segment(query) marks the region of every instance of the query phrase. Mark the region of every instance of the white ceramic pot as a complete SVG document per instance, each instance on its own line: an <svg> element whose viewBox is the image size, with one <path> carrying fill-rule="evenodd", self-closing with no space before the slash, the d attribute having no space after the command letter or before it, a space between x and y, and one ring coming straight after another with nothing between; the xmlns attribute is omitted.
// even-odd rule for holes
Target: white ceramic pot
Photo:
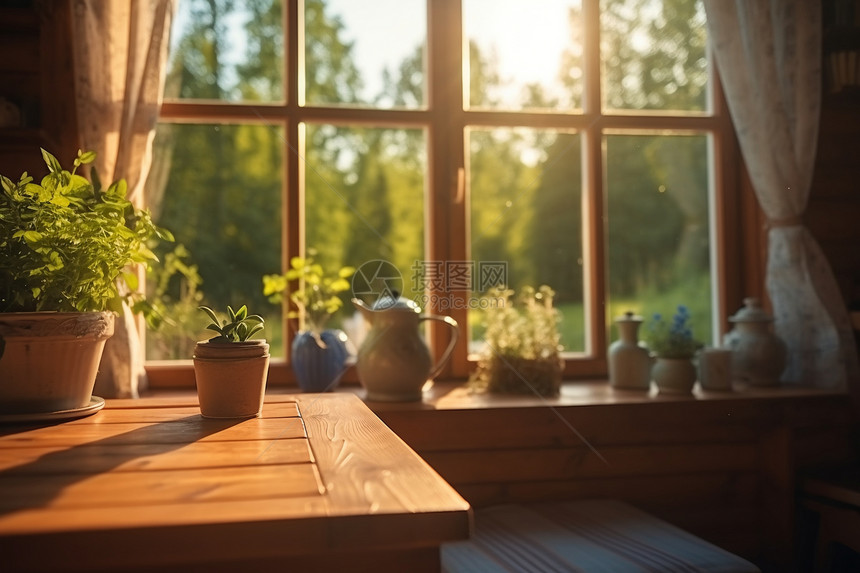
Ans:
<svg viewBox="0 0 860 573"><path fill-rule="evenodd" d="M265 340L253 340L245 342L197 342L193 358L195 376L201 413L206 418L239 418L259 416L262 410L267 379L269 358L269 346Z"/></svg>
<svg viewBox="0 0 860 573"><path fill-rule="evenodd" d="M0 336L3 342L0 358L0 413L9 414L43 413L79 409L89 405L99 365L106 341L114 332L115 315L111 312L36 312L32 313L0 313Z"/></svg>
<svg viewBox="0 0 860 573"><path fill-rule="evenodd" d="M691 359L685 358L668 358L658 357L656 360L652 369L652 377L660 393L675 394L691 394L697 378L696 368Z"/></svg>
<svg viewBox="0 0 860 573"><path fill-rule="evenodd" d="M615 320L619 333L619 338L610 345L608 351L608 367L610 383L613 387L623 389L648 390L650 387L652 360L647 349L638 342L638 330L643 320L631 312L627 312Z"/></svg>

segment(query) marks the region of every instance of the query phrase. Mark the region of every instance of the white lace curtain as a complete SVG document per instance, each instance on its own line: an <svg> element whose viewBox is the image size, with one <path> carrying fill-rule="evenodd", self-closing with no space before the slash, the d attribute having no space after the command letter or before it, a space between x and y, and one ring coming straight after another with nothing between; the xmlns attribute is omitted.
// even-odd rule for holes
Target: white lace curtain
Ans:
<svg viewBox="0 0 860 573"><path fill-rule="evenodd" d="M174 9L174 0L72 0L72 24L76 104L81 148L97 152L96 167L104 184L124 177L128 183L130 199L138 204L142 201L143 188L151 161L151 149L162 96L171 17ZM144 376L142 351L136 322L129 311L117 321L116 334L108 341L94 392L101 397L135 397Z"/></svg>
<svg viewBox="0 0 860 573"><path fill-rule="evenodd" d="M783 383L835 388L857 379L857 357L847 311L832 272L818 245L801 221L810 191L815 158L821 101L821 69L822 17L820 0L704 0L709 32L733 122L757 197L769 223L766 286L775 314L775 331L788 345L788 362Z"/></svg>

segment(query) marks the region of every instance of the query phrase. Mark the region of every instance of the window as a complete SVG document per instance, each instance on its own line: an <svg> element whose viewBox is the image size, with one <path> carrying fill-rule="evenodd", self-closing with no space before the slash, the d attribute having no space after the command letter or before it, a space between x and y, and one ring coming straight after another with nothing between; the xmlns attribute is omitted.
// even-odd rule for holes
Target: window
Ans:
<svg viewBox="0 0 860 573"><path fill-rule="evenodd" d="M241 300L266 316L274 355L288 360L289 341L299 325L262 296L261 276L282 270L293 256L312 252L327 269L386 260L400 270L403 292L429 311L454 316L464 333L446 374L466 377L481 338L481 300L485 288L500 280L514 288L547 284L556 290L569 376L605 375L605 349L613 337L613 318L631 308L645 315L673 312L678 303L690 307L698 337L711 342L723 311L724 228L730 224L723 185L731 166L733 135L709 64L704 9L698 0L249 0L245 2L181 0L174 24L165 103L155 143L156 158L146 193L160 223L174 231L180 245L149 281L175 319L147 337L150 360L189 358L192 342L200 337L196 307L202 300L218 309ZM428 330L429 340L439 352L446 346L445 331ZM348 297L333 327L352 316Z"/></svg>

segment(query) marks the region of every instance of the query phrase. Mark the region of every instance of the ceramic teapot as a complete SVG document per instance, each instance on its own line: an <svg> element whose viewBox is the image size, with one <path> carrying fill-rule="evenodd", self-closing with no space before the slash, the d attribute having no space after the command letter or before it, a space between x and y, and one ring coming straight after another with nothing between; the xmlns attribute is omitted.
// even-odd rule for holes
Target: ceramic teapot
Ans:
<svg viewBox="0 0 860 573"><path fill-rule="evenodd" d="M753 386L775 386L779 384L781 375L786 365L786 347L783 341L771 331L772 318L761 306L760 301L756 298L744 298L744 307L728 319L734 326L733 330L725 335L723 341L725 347L732 350L731 368L735 379Z"/></svg>
<svg viewBox="0 0 860 573"><path fill-rule="evenodd" d="M396 295L380 297L371 307L359 299L352 298L352 303L360 311L371 327L358 351L356 367L360 382L365 388L367 401L421 401L424 383L437 375L447 362L458 339L459 333L457 322L448 316L423 315L417 303ZM428 348L420 333L420 324L428 320L440 321L451 329L451 340L438 362L434 365Z"/></svg>

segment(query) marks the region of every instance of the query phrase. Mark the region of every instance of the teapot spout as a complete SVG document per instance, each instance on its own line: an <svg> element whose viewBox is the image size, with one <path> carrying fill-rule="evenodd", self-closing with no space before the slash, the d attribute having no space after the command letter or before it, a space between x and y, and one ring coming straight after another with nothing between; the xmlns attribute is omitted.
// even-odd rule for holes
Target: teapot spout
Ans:
<svg viewBox="0 0 860 573"><path fill-rule="evenodd" d="M357 298L352 298L351 301L355 308L359 310L365 320L372 324L373 318L374 313L370 307L363 301Z"/></svg>

